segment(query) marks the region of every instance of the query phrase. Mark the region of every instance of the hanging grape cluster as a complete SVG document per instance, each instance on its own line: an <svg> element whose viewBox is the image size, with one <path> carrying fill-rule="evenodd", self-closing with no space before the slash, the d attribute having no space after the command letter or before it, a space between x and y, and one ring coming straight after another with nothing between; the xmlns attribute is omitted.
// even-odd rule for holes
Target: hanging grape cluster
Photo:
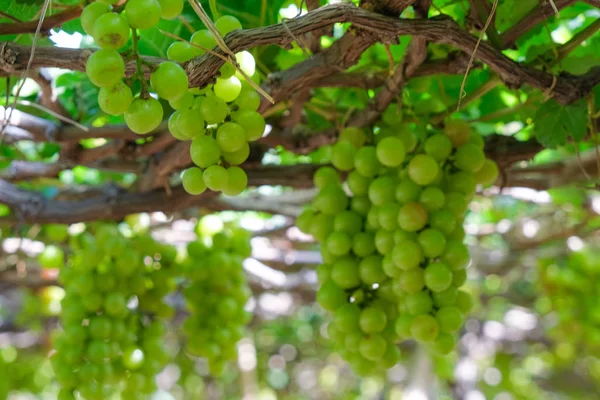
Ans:
<svg viewBox="0 0 600 400"><path fill-rule="evenodd" d="M61 386L60 399L75 399L77 393L85 399L106 399L118 391L127 399L145 398L156 389L154 379L155 375L163 369L168 360L163 338L165 328L161 317L172 316L172 308L163 302L163 297L174 289L171 268L175 264L175 249L156 243L150 236L124 237L115 226L100 226L93 236L89 231L73 238L71 242L72 253L59 276L66 293L62 303L61 323L63 330L53 341L55 352L51 359L56 378Z"/></svg>
<svg viewBox="0 0 600 400"><path fill-rule="evenodd" d="M252 55L246 51L240 52L220 69L220 75L215 84L201 90L196 88L189 89L187 73L180 64L204 54L217 46L217 42L210 30L200 30L194 33L189 42L175 42L169 48L167 54L170 61L164 62L157 66L147 65L138 52L137 45L139 38L137 30L152 28L162 19L176 19L183 11L183 0L128 0L124 6L110 7L118 1L97 1L90 4L82 11L81 20L85 32L92 36L101 49L90 56L86 64L86 72L91 82L100 88L98 100L101 109L109 115L124 115L127 126L134 132L141 135L146 134L157 128L163 119L164 111L161 102L149 94L149 88L143 71L145 67L152 70L149 81L151 88L159 97L167 101L175 111L169 118L168 127L172 135L179 140L192 140L190 154L195 166L185 171L182 177L183 188L190 194L197 195L208 189L233 196L242 192L247 186L247 175L238 165L246 161L250 153L249 142L262 138L265 128L265 120L257 111L260 104L260 96L245 79L255 76L256 63ZM118 52L127 42L132 31L133 57L136 61L137 71L131 79L125 80L125 63L123 55ZM243 27L235 17L223 16L215 21L215 26L221 36ZM141 81L141 93L134 98L131 87L134 80Z"/></svg>
<svg viewBox="0 0 600 400"><path fill-rule="evenodd" d="M316 300L334 315L328 327L328 335L340 346L342 354L359 374L367 374L387 369L397 362L400 352L394 343L411 338L426 344L438 353L447 354L455 347L455 337L472 305L471 295L458 289L465 282L469 253L463 242L464 234L462 223L477 184L491 184L498 174L496 163L485 158L482 137L471 133L468 125L459 121L452 121L446 124L444 132L433 131L419 137L395 120L395 110L393 106L384 113L381 127L375 136L368 137L363 130L352 127L344 129L332 149L332 167L322 167L314 174L314 183L320 189L310 208L304 211L297 221L298 227L321 243L322 262L317 271L320 284ZM338 171L343 171L347 176L343 185Z"/></svg>
<svg viewBox="0 0 600 400"><path fill-rule="evenodd" d="M600 279L600 263L598 259L598 249L593 247L585 247L578 251L572 252L565 258L539 259L538 284L542 295L537 303L538 310L544 314L554 313L556 321L549 335L555 340L555 350L559 359L571 363L580 353L597 354L600 350ZM596 373L599 379L600 374Z"/></svg>
<svg viewBox="0 0 600 400"><path fill-rule="evenodd" d="M236 343L242 338L244 325L248 322L250 315L244 308L251 294L244 275L243 261L251 252L249 232L238 228L230 228L217 233L211 237L201 238L188 245L188 259L185 264L185 273L189 280L189 284L183 291L191 316L184 322L183 329L187 337L185 350L192 355L205 358L208 362L210 373L218 376L223 372L227 362L233 360L237 356Z"/></svg>

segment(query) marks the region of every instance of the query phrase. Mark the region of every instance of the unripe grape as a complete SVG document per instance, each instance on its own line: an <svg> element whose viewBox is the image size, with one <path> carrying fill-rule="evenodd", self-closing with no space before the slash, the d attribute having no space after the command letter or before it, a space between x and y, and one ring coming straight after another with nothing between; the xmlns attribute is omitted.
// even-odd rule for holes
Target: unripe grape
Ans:
<svg viewBox="0 0 600 400"><path fill-rule="evenodd" d="M177 120L177 124L178 130L181 135L187 139L193 139L200 136L204 135L205 131L205 123L202 117L201 113L194 109L187 109L179 112L179 116Z"/></svg>
<svg viewBox="0 0 600 400"><path fill-rule="evenodd" d="M240 80L237 77L233 76L227 79L218 78L215 84L213 89L216 96L222 99L227 102L231 102L235 100L241 92L241 88L242 88Z"/></svg>
<svg viewBox="0 0 600 400"><path fill-rule="evenodd" d="M125 120L129 129L138 134L146 134L157 128L161 123L163 115L163 109L159 101L151 97L147 99L137 98L131 103L129 108L125 113Z"/></svg>
<svg viewBox="0 0 600 400"><path fill-rule="evenodd" d="M223 122L228 113L228 109L227 105L224 100L216 96L212 95L206 97L202 102L200 106L200 110L207 124L217 124Z"/></svg>
<svg viewBox="0 0 600 400"><path fill-rule="evenodd" d="M226 15L221 17L215 21L215 25L217 29L222 36L226 36L230 32L238 29L242 29L242 26L239 20L232 16Z"/></svg>
<svg viewBox="0 0 600 400"><path fill-rule="evenodd" d="M331 274L331 279L338 287L345 289L349 289L357 287L360 285L360 278L358 265L354 259L350 256L346 256L339 259L332 265Z"/></svg>
<svg viewBox="0 0 600 400"><path fill-rule="evenodd" d="M456 153L454 155L454 165L458 168L464 171L471 172L475 172L482 168L485 162L485 155L482 150L475 145L469 144L465 144L457 149Z"/></svg>
<svg viewBox="0 0 600 400"><path fill-rule="evenodd" d="M359 351L362 356L369 360L373 361L377 361L381 359L384 355L386 351L387 347L387 343L384 338L380 335L370 335L372 336L367 336L362 339L359 345Z"/></svg>
<svg viewBox="0 0 600 400"><path fill-rule="evenodd" d="M431 258L435 258L441 255L444 250L446 243L446 239L442 232L436 229L431 228L427 228L420 232L418 236L418 242L424 253L426 257Z"/></svg>
<svg viewBox="0 0 600 400"><path fill-rule="evenodd" d="M215 191L220 191L227 187L228 174L225 168L218 165L212 165L205 169L203 175L203 180L206 185L210 190Z"/></svg>
<svg viewBox="0 0 600 400"><path fill-rule="evenodd" d="M352 144L347 142L337 142L332 148L332 164L338 169L342 171L348 171L354 168L354 159L356 152L356 150Z"/></svg>
<svg viewBox="0 0 600 400"><path fill-rule="evenodd" d="M160 97L170 101L172 100L176 100L187 94L188 86L188 78L184 69L178 64L174 62L163 62L158 67L151 75L150 80L152 86L154 90Z"/></svg>
<svg viewBox="0 0 600 400"><path fill-rule="evenodd" d="M431 345L434 351L439 354L444 355L448 354L454 350L456 343L456 339L450 334L443 332L442 331Z"/></svg>
<svg viewBox="0 0 600 400"><path fill-rule="evenodd" d="M190 155L193 162L201 168L207 168L217 163L221 156L221 151L215 139L209 136L202 135L193 139L190 149Z"/></svg>
<svg viewBox="0 0 600 400"><path fill-rule="evenodd" d="M428 138L425 143L425 152L434 159L439 162L445 161L450 155L452 151L452 143L448 137L439 133Z"/></svg>
<svg viewBox="0 0 600 400"><path fill-rule="evenodd" d="M438 323L439 327L442 332L453 333L459 330L462 325L463 321L463 317L461 311L456 307L442 307L437 311L436 315L436 319Z"/></svg>
<svg viewBox="0 0 600 400"><path fill-rule="evenodd" d="M349 173L346 179L346 182L351 192L356 196L367 195L369 187L372 181L372 179L365 177L359 173L355 170Z"/></svg>
<svg viewBox="0 0 600 400"><path fill-rule="evenodd" d="M254 141L260 139L263 135L265 131L266 123L264 117L257 112L249 110L243 110L235 113L234 117L234 121L243 127L246 132L246 137L248 141Z"/></svg>
<svg viewBox="0 0 600 400"><path fill-rule="evenodd" d="M101 16L109 12L110 10L110 6L104 3L96 1L87 5L82 12L80 18L82 26L84 30L88 35L93 36L95 21Z"/></svg>
<svg viewBox="0 0 600 400"><path fill-rule="evenodd" d="M327 281L321 286L317 292L316 298L318 303L325 309L331 311L335 310L341 306L346 303L347 297L345 291L334 283L333 279L328 281Z"/></svg>
<svg viewBox="0 0 600 400"><path fill-rule="evenodd" d="M98 97L98 102L101 109L108 114L113 115L120 115L126 112L133 100L133 96L130 88L124 82L120 82L111 87L102 87L99 92Z"/></svg>
<svg viewBox="0 0 600 400"><path fill-rule="evenodd" d="M412 319L410 330L412 336L417 340L423 342L430 342L434 341L437 337L439 332L439 327L437 322L435 318L429 315L418 315Z"/></svg>
<svg viewBox="0 0 600 400"><path fill-rule="evenodd" d="M219 127L217 131L216 139L218 144L222 151L227 152L233 152L237 151L243 147L246 142L246 133L244 129L239 124L231 122L227 122Z"/></svg>
<svg viewBox="0 0 600 400"><path fill-rule="evenodd" d="M419 199L419 203L429 212L437 210L443 207L445 203L445 197L444 192L440 189L436 187L431 186L424 189L420 194Z"/></svg>
<svg viewBox="0 0 600 400"><path fill-rule="evenodd" d="M234 152L223 152L222 156L224 160L231 165L237 165L241 164L247 160L250 154L250 146L246 141L242 147L242 148Z"/></svg>
<svg viewBox="0 0 600 400"><path fill-rule="evenodd" d="M65 258L64 251L60 247L52 245L47 245L37 259L43 268L55 268L57 269L63 267Z"/></svg>
<svg viewBox="0 0 600 400"><path fill-rule="evenodd" d="M171 20L176 18L181 14L183 10L184 4L183 0L158 0L160 6L161 12L161 18L168 20Z"/></svg>
<svg viewBox="0 0 600 400"><path fill-rule="evenodd" d="M409 295L405 298L405 304L408 311L411 315L415 316L430 313L433 308L433 300L430 295L427 291L422 291L417 293Z"/></svg>
<svg viewBox="0 0 600 400"><path fill-rule="evenodd" d="M354 162L355 167L357 172L364 176L368 177L372 177L376 175L379 171L381 169L381 165L379 161L377 156L375 147L371 146L365 146L358 150L355 157Z"/></svg>
<svg viewBox="0 0 600 400"><path fill-rule="evenodd" d="M362 129L355 127L345 127L340 133L338 138L338 142L347 142L353 145L356 149L360 149L366 141L366 137L365 133Z"/></svg>
<svg viewBox="0 0 600 400"><path fill-rule="evenodd" d="M251 89L242 89L242 90L236 100L235 103L240 111L246 110L251 111L257 111L260 105L261 100L259 94L255 90Z"/></svg>
<svg viewBox="0 0 600 400"><path fill-rule="evenodd" d="M400 204L404 204L417 201L423 188L421 186L409 179L402 179L397 185L395 191L395 195L396 199Z"/></svg>
<svg viewBox="0 0 600 400"><path fill-rule="evenodd" d="M192 167L184 171L182 175L182 184L186 192L192 195L200 195L206 190L206 186L203 179L203 172L200 168Z"/></svg>
<svg viewBox="0 0 600 400"><path fill-rule="evenodd" d="M428 265L425 270L424 274L425 284L429 289L435 292L441 292L449 288L452 283L452 272L449 267L445 264L440 262L436 262Z"/></svg>
<svg viewBox="0 0 600 400"><path fill-rule="evenodd" d="M196 52L200 55L207 51L203 49L211 50L218 45L217 44L216 41L211 32L207 30L199 30L194 33L190 39L190 42L199 46L205 49L196 48Z"/></svg>
<svg viewBox="0 0 600 400"><path fill-rule="evenodd" d="M418 267L423 259L423 252L418 243L410 240L404 240L394 246L391 254L394 265L403 270L410 270Z"/></svg>
<svg viewBox="0 0 600 400"><path fill-rule="evenodd" d="M497 165L493 160L486 159L482 166L474 175L475 179L476 179L477 183L481 184L485 186L494 184L497 179L499 174L499 170Z"/></svg>
<svg viewBox="0 0 600 400"><path fill-rule="evenodd" d="M450 139L454 147L457 148L467 143L471 135L471 130L470 126L466 121L460 120L452 120L447 122L444 128L444 132L446 136Z"/></svg>
<svg viewBox="0 0 600 400"><path fill-rule="evenodd" d="M256 63L254 57L250 52L246 51L241 51L243 52L236 53L236 60L239 64L240 68L248 77L252 77L255 73L256 67ZM237 76L241 79L244 75L240 76L239 72L237 72Z"/></svg>
<svg viewBox="0 0 600 400"><path fill-rule="evenodd" d="M93 23L93 36L96 43L103 49L119 49L125 45L129 37L129 33L130 29L126 19L122 15L114 13L106 13L99 16Z"/></svg>
<svg viewBox="0 0 600 400"><path fill-rule="evenodd" d="M189 61L197 55L197 49L185 42L173 42L167 50L167 59L174 61L181 63Z"/></svg>
<svg viewBox="0 0 600 400"><path fill-rule="evenodd" d="M321 188L331 184L340 184L341 182L339 174L336 170L331 167L320 167L313 176L313 181L316 187Z"/></svg>
<svg viewBox="0 0 600 400"><path fill-rule="evenodd" d="M227 177L227 186L223 189L223 193L229 196L235 196L239 194L245 190L248 183L248 179L246 174L244 170L236 166L227 168L228 179Z"/></svg>
<svg viewBox="0 0 600 400"><path fill-rule="evenodd" d="M152 27L158 23L161 17L161 6L157 0L128 0L125 7L125 15L129 24L132 28L143 29L147 29Z"/></svg>
<svg viewBox="0 0 600 400"><path fill-rule="evenodd" d="M181 111L192 108L193 103L195 99L193 94L188 91L184 95L177 99L169 101L169 104L172 108L176 110Z"/></svg>
<svg viewBox="0 0 600 400"><path fill-rule="evenodd" d="M412 158L409 164L408 171L410 178L416 183L420 185L427 185L433 182L439 173L439 165L431 156L420 154Z"/></svg>
<svg viewBox="0 0 600 400"><path fill-rule="evenodd" d="M105 49L94 52L89 58L86 63L86 73L91 82L95 85L101 87L111 87L119 83L123 77L125 72L125 65L122 57L116 50L103 50Z"/></svg>
<svg viewBox="0 0 600 400"><path fill-rule="evenodd" d="M428 214L424 207L420 204L415 202L411 202L404 205L400 210L398 216L398 223L401 228L406 231L411 232L415 232L421 230L426 224L428 220Z"/></svg>
<svg viewBox="0 0 600 400"><path fill-rule="evenodd" d="M333 321L336 327L340 330L345 333L350 334L359 329L359 319L361 314L360 310L357 306L353 304L347 303L339 308L335 311Z"/></svg>
<svg viewBox="0 0 600 400"><path fill-rule="evenodd" d="M334 215L346 209L349 201L348 198L342 188L336 185L329 185L321 190L313 200L313 206L318 210L326 214Z"/></svg>
<svg viewBox="0 0 600 400"><path fill-rule="evenodd" d="M396 167L400 165L404 160L406 155L406 151L403 143L401 139L394 137L388 137L383 139L377 144L376 151L377 157L379 161L382 164L389 167Z"/></svg>
<svg viewBox="0 0 600 400"><path fill-rule="evenodd" d="M382 257L375 255L370 255L365 258L359 263L359 274L362 282L368 285L371 285L384 282L386 279L386 275L382 268Z"/></svg>

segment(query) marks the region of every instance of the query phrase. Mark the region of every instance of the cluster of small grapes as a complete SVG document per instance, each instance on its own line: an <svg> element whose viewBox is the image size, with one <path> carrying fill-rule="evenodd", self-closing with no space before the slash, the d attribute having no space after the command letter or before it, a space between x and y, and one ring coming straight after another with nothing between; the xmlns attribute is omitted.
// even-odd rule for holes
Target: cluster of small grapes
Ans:
<svg viewBox="0 0 600 400"><path fill-rule="evenodd" d="M165 327L159 316L172 314L161 298L157 299L151 297L162 295L171 287L161 272L173 265L175 260L174 249L155 243L150 237L144 237L139 240L123 237L115 226L100 226L93 236L89 231L72 238L71 245L73 252L66 265L60 272L59 279L63 285L66 293L62 303L61 323L64 330L52 341L55 351L51 360L57 381L62 388L58 399L75 399L78 395L87 399L105 399L120 391L124 397L130 399L145 398L156 389L154 377L166 365L168 358L163 341Z"/></svg>
<svg viewBox="0 0 600 400"><path fill-rule="evenodd" d="M598 249L593 247L586 247L582 249L571 253L565 258L539 259L539 282L540 292L543 296L538 301L537 308L544 314L554 313L557 320L549 335L555 339L555 350L559 359L567 362L571 362L582 353L593 354L600 352L600 290L600 262L598 258Z"/></svg>
<svg viewBox="0 0 600 400"><path fill-rule="evenodd" d="M169 47L167 55L170 61L161 63L150 75L150 83L153 91L161 98L167 100L175 111L169 118L168 126L171 133L177 140L192 140L191 157L196 166L185 171L182 177L184 189L191 194L198 195L209 189L233 196L242 192L247 187L247 175L238 165L246 161L250 153L249 142L262 138L265 128L265 120L257 111L260 104L260 96L245 79L255 76L256 65L253 56L246 50L235 55L239 70L231 63L226 63L220 70L220 75L215 84L201 90L196 88L190 89L187 74L180 64L190 60L217 46L217 42L210 30L199 30L191 37L190 42L175 42ZM84 29L102 49L93 53L86 62L86 72L91 82L100 87L98 99L100 108L110 115L124 115L126 123L134 133L146 134L157 128L163 119L164 111L160 102L149 95L146 81L142 69L143 60L135 53L138 72L132 77L141 80L142 86L140 95L134 99L130 86L123 81L125 74L125 62L118 50L128 42L130 28L136 53L137 29L146 29L155 25L161 18L174 19L182 12L183 0L128 0L121 14L110 8L116 1L109 0L91 3L84 9L81 18ZM224 16L214 23L221 36L243 27L235 17Z"/></svg>
<svg viewBox="0 0 600 400"><path fill-rule="evenodd" d="M149 95L142 69L142 61L137 53L138 29L147 29L156 25L161 18L168 19L175 19L183 9L183 0L128 0L125 6L114 6L119 0L104 0L94 2L85 7L81 15L81 21L84 31L92 37L101 49L90 56L86 64L86 72L91 82L100 88L98 102L102 110L111 115L124 115L126 123L131 130L139 134L146 134L158 127L163 117L163 108L159 101ZM168 100L176 100L188 91L188 75L181 66L174 62L163 62L151 75L152 88L159 96ZM142 90L139 96L134 99L130 86L123 82L125 75L125 65L124 58L117 50L125 46L129 39L131 30L138 72L134 77L142 81Z"/></svg>
<svg viewBox="0 0 600 400"><path fill-rule="evenodd" d="M183 291L191 316L184 322L183 327L187 340L185 349L189 354L205 358L208 362L210 373L216 376L222 374L227 362L236 358L236 344L241 338L244 332L244 325L249 321L250 315L244 308L251 294L247 284L242 263L251 253L249 232L238 228L231 228L215 234L212 238L201 238L188 245L188 258L184 265L185 274L189 280L189 284Z"/></svg>
<svg viewBox="0 0 600 400"><path fill-rule="evenodd" d="M261 139L266 125L264 118L257 111L260 105L260 96L244 78L255 76L256 64L251 52L242 51L235 56L240 69L236 71L232 64L227 63L221 69L215 84L202 90L190 90L181 98L169 104L176 110L169 119L169 129L173 136L179 140L191 140L190 156L196 166L188 169L182 174L182 183L185 190L192 195L199 195L207 189L234 196L242 192L247 186L247 177L245 171L238 166L247 160L250 154L249 142ZM185 42L175 42L169 47L168 58L184 63L202 51ZM216 42L209 30L200 30L192 35L190 43L206 48L216 47ZM216 21L216 25L222 34L234 29L240 29L241 25L235 18L225 16ZM227 24L219 23L227 20Z"/></svg>
<svg viewBox="0 0 600 400"><path fill-rule="evenodd" d="M411 131L403 130L396 134L389 128L372 137L374 145L366 145L368 138L364 131L351 127L343 130L332 150L332 162L335 167L323 167L314 174L315 185L320 189L312 204L297 220L298 227L321 243L322 262L317 271L321 286L317 294L317 301L334 315L327 332L333 341L340 344L342 354L359 374L369 374L389 368L397 362L400 353L394 343L411 338L427 344L438 353L446 354L455 347L455 336L472 305L468 292L457 290L465 282L469 253L463 242L464 234L462 223L470 200L474 195L477 183L493 184L498 172L495 164L484 157L482 137L470 133L469 126L460 122L449 122L444 133L432 132L420 140ZM346 172L348 176L343 186L338 170Z"/></svg>

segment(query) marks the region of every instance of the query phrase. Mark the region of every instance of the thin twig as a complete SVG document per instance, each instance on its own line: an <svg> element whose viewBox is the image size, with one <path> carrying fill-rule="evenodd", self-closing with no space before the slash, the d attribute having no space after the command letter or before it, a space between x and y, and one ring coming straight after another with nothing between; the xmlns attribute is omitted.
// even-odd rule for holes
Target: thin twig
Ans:
<svg viewBox="0 0 600 400"><path fill-rule="evenodd" d="M557 17L560 17L560 14L558 9L553 0L548 0L550 4L553 9L554 12Z"/></svg>
<svg viewBox="0 0 600 400"><path fill-rule="evenodd" d="M495 13L498 2L498 0L494 0L490 13L486 22L481 32L475 47L472 53L466 69L460 89L459 94L459 99L457 103L457 110L459 112L462 98L467 95L464 90L466 83L467 78L475 58L475 56L485 33L492 21Z"/></svg>
<svg viewBox="0 0 600 400"><path fill-rule="evenodd" d="M15 95L15 99L11 107L7 117L3 120L2 128L0 134L0 145L2 144L8 124L12 116L13 110L15 109L22 89L28 76L28 74L35 56L35 52L40 31L42 26L49 6L52 0L45 0L44 4L41 11L41 15L34 35L31 49L31 53L27 63L26 67L21 76L21 81L18 87Z"/></svg>
<svg viewBox="0 0 600 400"><path fill-rule="evenodd" d="M17 23L22 23L23 21L11 15L4 12L0 11L0 16L1 16L5 18L9 19Z"/></svg>
<svg viewBox="0 0 600 400"><path fill-rule="evenodd" d="M39 104L25 100L19 100L18 103L27 106L33 107L37 109L47 113L52 116L64 122L71 124L84 131L89 133L89 128L77 122L50 109Z"/></svg>

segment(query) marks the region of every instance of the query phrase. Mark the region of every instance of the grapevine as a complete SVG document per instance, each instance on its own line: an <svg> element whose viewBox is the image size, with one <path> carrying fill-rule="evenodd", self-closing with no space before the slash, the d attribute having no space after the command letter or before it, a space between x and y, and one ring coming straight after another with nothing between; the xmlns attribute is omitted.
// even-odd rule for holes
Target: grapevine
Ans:
<svg viewBox="0 0 600 400"><path fill-rule="evenodd" d="M394 129L387 123L395 123L395 106L391 106L383 115L381 126L375 135L368 136L364 130L351 127L344 129L332 149L333 167L322 167L314 174L314 184L320 189L310 207L301 214L297 221L298 227L321 243L322 264L317 271L320 284L316 300L334 315L328 329L328 336L340 346L341 353L359 374L369 374L392 367L400 359L396 342L414 338L438 354L447 354L455 348L456 334L473 305L469 293L458 289L465 283L469 252L463 243L464 233L462 225L469 201L474 196L477 184L492 184L498 172L495 164L485 158L482 139L471 132L468 125L458 121L448 121L443 132L433 130L423 137L418 137L409 129ZM343 185L339 171L348 173Z"/></svg>

